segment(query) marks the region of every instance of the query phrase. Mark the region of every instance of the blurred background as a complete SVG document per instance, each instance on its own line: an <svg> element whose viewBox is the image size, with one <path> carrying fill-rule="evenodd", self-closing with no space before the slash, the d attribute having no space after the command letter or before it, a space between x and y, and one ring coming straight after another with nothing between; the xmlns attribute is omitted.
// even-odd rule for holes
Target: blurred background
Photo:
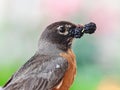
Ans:
<svg viewBox="0 0 120 90"><path fill-rule="evenodd" d="M97 30L94 34L90 35L84 35L81 39L77 40L74 41L73 48L74 53L75 51L77 62L77 73L75 81L70 90L120 90L120 34L120 0L0 0L0 86L3 86L7 80L11 77L11 75L23 65L35 52L37 48L37 43L41 33L47 25L48 25L56 21L60 21L63 20L72 22L76 24L85 24L91 22L91 21L96 23L97 25Z"/></svg>

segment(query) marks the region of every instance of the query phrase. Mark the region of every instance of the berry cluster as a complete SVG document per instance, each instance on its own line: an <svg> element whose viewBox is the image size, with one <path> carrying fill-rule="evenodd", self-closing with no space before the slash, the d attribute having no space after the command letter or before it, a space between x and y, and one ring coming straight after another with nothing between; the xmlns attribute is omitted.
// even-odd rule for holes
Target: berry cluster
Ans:
<svg viewBox="0 0 120 90"><path fill-rule="evenodd" d="M79 26L73 29L70 29L69 32L69 36L76 38L81 38L82 37L84 33L89 34L91 34L95 32L96 28L96 24L92 22L91 22L87 24L86 24L83 26Z"/></svg>
<svg viewBox="0 0 120 90"><path fill-rule="evenodd" d="M72 29L70 30L69 31L69 36L76 38L81 38L79 37L83 36L84 33L82 32L83 28L84 27L78 27L73 30Z"/></svg>

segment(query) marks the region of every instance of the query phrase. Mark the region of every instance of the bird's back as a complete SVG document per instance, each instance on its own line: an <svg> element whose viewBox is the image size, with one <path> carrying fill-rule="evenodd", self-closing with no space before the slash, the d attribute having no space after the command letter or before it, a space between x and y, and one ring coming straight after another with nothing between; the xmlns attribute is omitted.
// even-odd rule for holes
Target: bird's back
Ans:
<svg viewBox="0 0 120 90"><path fill-rule="evenodd" d="M63 77L65 72L67 68L68 63L67 62L63 57L56 55L52 56L48 55L41 55L39 54L34 56L20 68L6 84L4 87L4 90L51 90L55 85L59 84L59 83Z"/></svg>

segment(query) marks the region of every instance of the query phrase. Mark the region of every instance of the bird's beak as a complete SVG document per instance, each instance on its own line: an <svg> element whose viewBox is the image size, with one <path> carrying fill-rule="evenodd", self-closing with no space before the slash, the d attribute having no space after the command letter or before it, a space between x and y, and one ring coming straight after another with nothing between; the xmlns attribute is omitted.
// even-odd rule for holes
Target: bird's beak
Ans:
<svg viewBox="0 0 120 90"><path fill-rule="evenodd" d="M89 34L91 34L95 32L96 28L96 24L92 22L89 23L84 25L76 25L76 28L70 29L69 32L69 36L75 38L81 38L82 37L84 33Z"/></svg>

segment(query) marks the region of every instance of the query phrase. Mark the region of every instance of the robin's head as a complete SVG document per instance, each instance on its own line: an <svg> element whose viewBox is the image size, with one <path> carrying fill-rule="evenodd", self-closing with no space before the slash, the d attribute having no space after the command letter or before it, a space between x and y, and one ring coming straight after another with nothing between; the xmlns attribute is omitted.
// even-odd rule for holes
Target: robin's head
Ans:
<svg viewBox="0 0 120 90"><path fill-rule="evenodd" d="M90 34L94 32L96 29L96 25L93 23L86 24L85 26L80 25L76 25L72 23L64 21L59 21L61 22L56 22L49 25L42 34L40 40L43 40L51 43L56 45L59 49L64 50L68 50L71 46L72 42L74 38L79 38L85 33L90 33Z"/></svg>

